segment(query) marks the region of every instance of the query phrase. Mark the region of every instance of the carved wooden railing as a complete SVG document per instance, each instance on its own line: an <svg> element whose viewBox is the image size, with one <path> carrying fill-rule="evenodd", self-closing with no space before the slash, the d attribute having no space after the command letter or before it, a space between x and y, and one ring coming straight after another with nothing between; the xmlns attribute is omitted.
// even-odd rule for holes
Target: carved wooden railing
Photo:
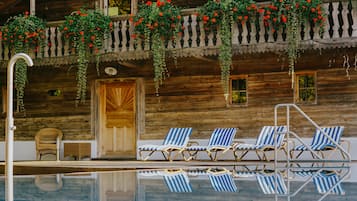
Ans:
<svg viewBox="0 0 357 201"><path fill-rule="evenodd" d="M300 37L302 41L302 48L312 48L319 49L337 47L357 47L357 10L353 6L351 1L339 1L341 2L323 3L327 18L323 35L320 35L318 30L313 28L309 25L302 26ZM267 31L260 19L257 26L254 21L243 24L235 24L233 28L232 42L234 54L271 51L280 51L286 49L286 35L283 31L277 32ZM166 44L168 49L175 50L176 56L206 56L218 54L218 48L221 43L219 33L206 33L203 28L203 23L198 21L196 15L191 12L183 17L183 25L185 29L181 37L177 38L175 43L170 41ZM137 43L130 37L133 33L133 24L127 19L114 20L114 29L110 37L105 42L105 48L101 51L106 55L101 58L104 61L141 59L150 57L149 51L149 47L141 43ZM45 47L44 52L36 54L34 52L31 57L40 59L36 63L40 65L52 64L47 61L55 59L56 63L60 64L64 62L69 64L71 59L64 61L63 57L71 58L75 53L68 43L64 41L60 32L58 26L50 26L47 30L47 41L49 45ZM2 45L0 49L0 60L8 60L11 56L9 50ZM76 59L72 59L74 63Z"/></svg>

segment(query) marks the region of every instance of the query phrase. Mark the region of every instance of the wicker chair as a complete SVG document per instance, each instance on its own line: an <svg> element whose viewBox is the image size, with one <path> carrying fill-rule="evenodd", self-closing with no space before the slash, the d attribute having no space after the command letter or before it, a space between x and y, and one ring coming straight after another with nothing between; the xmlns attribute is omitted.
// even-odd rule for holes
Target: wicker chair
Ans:
<svg viewBox="0 0 357 201"><path fill-rule="evenodd" d="M37 132L35 137L36 147L36 156L37 160L41 160L42 155L51 154L56 155L56 159L59 160L59 150L60 142L62 139L63 134L61 133L63 132L58 129L54 128L43 128Z"/></svg>

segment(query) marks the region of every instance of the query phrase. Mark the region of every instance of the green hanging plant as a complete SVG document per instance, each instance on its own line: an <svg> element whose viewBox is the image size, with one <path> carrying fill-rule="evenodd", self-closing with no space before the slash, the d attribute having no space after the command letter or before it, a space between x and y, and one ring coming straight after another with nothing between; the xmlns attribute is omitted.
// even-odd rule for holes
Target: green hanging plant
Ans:
<svg viewBox="0 0 357 201"><path fill-rule="evenodd" d="M242 24L255 16L257 10L257 6L253 0L209 0L200 10L198 15L199 19L203 22L205 32L214 32L218 31L221 39L221 44L219 48L219 57L218 57L221 69L221 78L225 100L228 101L229 91L229 84L230 70L232 66L232 28L233 24L237 22Z"/></svg>
<svg viewBox="0 0 357 201"><path fill-rule="evenodd" d="M134 33L131 38L138 39L144 39L146 46L151 47L151 52L153 57L154 77L155 86L156 94L158 94L159 87L162 83L165 78L167 71L165 57L166 59L166 50L165 45L170 39L174 43L176 39L181 32L183 27L182 28L180 9L171 4L171 0L160 0L156 2L148 1L145 4L139 5L139 10L135 17L130 19L134 24Z"/></svg>
<svg viewBox="0 0 357 201"><path fill-rule="evenodd" d="M101 13L97 11L80 9L82 10L74 12L70 15L65 17L65 21L63 25L60 26L60 29L65 38L70 41L73 48L75 48L76 52L78 55L77 63L78 61L77 80L77 93L76 97L77 103L84 103L86 98L87 84L87 69L89 62L91 56L94 55L96 58L96 66L98 71L99 64L99 60L100 56L99 51L103 45L103 41L108 38L113 26L113 24L108 16L105 16Z"/></svg>
<svg viewBox="0 0 357 201"><path fill-rule="evenodd" d="M306 22L312 23L313 27L319 27L320 34L324 33L323 32L323 26L325 21L324 12L322 6L321 7L322 1L320 0L273 0L272 3L259 11L263 14L263 20L264 26L268 29L270 29L274 32L282 29L286 29L288 46L287 48L287 52L289 67L289 73L294 75L294 68L298 58L300 45L300 41L299 36L301 29L301 25L308 26L310 25ZM294 76L292 76L292 86L294 82Z"/></svg>
<svg viewBox="0 0 357 201"><path fill-rule="evenodd" d="M10 50L13 55L17 53L36 53L43 49L45 45L45 35L46 23L41 19L33 15L29 15L29 12L25 12L24 14L20 14L16 16L9 18L5 24L1 29L0 36L3 42ZM14 82L16 90L17 105L20 112L25 110L24 103L24 91L27 80L27 65L23 59L16 61L15 70L15 78Z"/></svg>

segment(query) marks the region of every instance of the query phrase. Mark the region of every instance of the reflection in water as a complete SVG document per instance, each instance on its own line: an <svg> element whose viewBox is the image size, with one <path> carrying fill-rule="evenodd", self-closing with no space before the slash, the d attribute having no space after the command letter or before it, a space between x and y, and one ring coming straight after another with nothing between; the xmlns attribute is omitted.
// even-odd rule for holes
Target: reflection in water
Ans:
<svg viewBox="0 0 357 201"><path fill-rule="evenodd" d="M183 201L225 200L260 201L288 200L295 201L315 201L319 200L330 201L345 200L349 201L356 200L357 192L357 182L349 179L350 168L345 166L335 167L306 167L280 168L276 169L264 166L227 166L223 167L215 167L163 169L113 172L89 173L77 175L69 174L26 176L18 176L14 178L14 195L15 201L37 201L41 200L62 201L156 201L172 200ZM0 201L5 198L4 177L0 185Z"/></svg>

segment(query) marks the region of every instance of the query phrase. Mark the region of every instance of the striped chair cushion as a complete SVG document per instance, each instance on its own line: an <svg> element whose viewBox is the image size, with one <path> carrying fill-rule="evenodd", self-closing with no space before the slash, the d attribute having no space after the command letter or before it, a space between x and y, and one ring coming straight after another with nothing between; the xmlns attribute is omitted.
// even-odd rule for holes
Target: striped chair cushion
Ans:
<svg viewBox="0 0 357 201"><path fill-rule="evenodd" d="M287 130L287 127L285 126L278 126L276 130L277 134L276 133L276 138L275 140L274 137L274 126L264 126L261 131L256 142L256 144L237 144L235 147L236 150L253 150L260 149L266 146L274 146L276 140L278 148L279 147L281 146Z"/></svg>
<svg viewBox="0 0 357 201"><path fill-rule="evenodd" d="M313 182L315 185L319 193L323 194L327 193L330 189L333 189L329 192L332 194L340 195L344 195L345 193L345 192L342 187L341 184L337 184L340 180L338 176L336 174L330 175L328 175L320 174L313 178Z"/></svg>
<svg viewBox="0 0 357 201"><path fill-rule="evenodd" d="M286 194L287 192L287 188L281 174L266 175L264 174L258 174L257 176L257 180L260 187L264 194L280 194L278 195Z"/></svg>
<svg viewBox="0 0 357 201"><path fill-rule="evenodd" d="M182 173L178 173L180 174L175 174L171 175L167 174L168 175L164 175L164 179L167 186L171 192L181 193L184 192L192 192L192 188L190 184L189 180L186 174Z"/></svg>
<svg viewBox="0 0 357 201"><path fill-rule="evenodd" d="M215 190L215 191L222 192L235 192L237 191L237 187L233 180L232 175L228 173L223 173L225 174L209 174L209 178L212 186Z"/></svg>
<svg viewBox="0 0 357 201"><path fill-rule="evenodd" d="M319 130L317 129L313 138L312 143L311 141L310 148L313 150L318 151L326 149L326 147L336 147L336 145L329 139ZM344 128L343 126L337 126L333 127L322 127L321 129L327 134L335 141L339 144L341 139L341 138ZM309 149L304 145L299 145L295 147L294 150L299 151L304 151Z"/></svg>
<svg viewBox="0 0 357 201"><path fill-rule="evenodd" d="M202 146L198 145L190 146L185 149L188 151L204 151L209 149L213 147L217 147L228 148L230 147L236 134L237 130L236 128L216 128L212 133L209 141L207 146Z"/></svg>
<svg viewBox="0 0 357 201"><path fill-rule="evenodd" d="M184 148L187 144L189 140L189 138L192 132L192 128L170 128L170 129L162 145L142 145L138 147L138 150L143 151L158 151L163 150L163 149L168 147L177 148Z"/></svg>

